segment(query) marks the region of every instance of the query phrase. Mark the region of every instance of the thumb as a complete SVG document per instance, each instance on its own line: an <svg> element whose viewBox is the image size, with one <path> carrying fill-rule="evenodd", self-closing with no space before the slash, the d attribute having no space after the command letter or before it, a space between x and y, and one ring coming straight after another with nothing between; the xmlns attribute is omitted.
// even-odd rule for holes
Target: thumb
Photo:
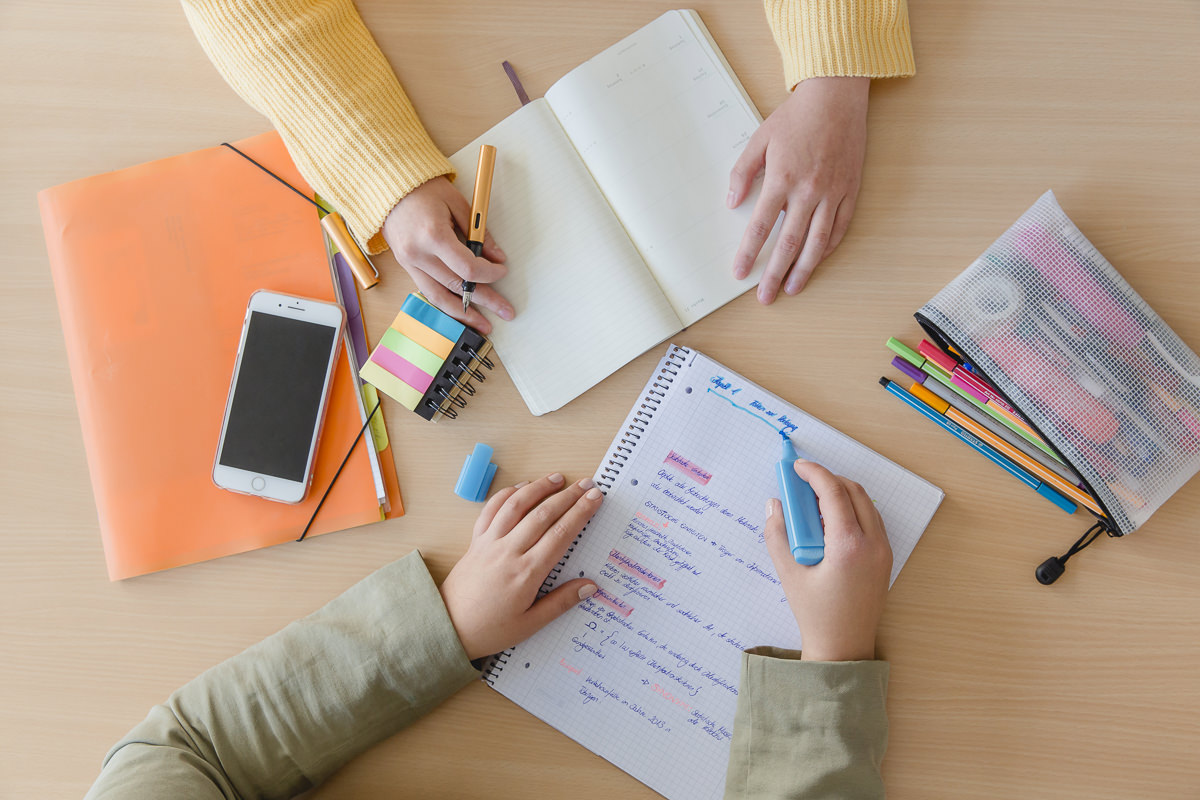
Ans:
<svg viewBox="0 0 1200 800"><path fill-rule="evenodd" d="M730 186L726 204L728 208L737 208L743 201L747 195L754 180L765 168L766 137L760 137L757 132L749 141L730 172Z"/></svg>
<svg viewBox="0 0 1200 800"><path fill-rule="evenodd" d="M768 552L774 564L777 575L782 575L786 569L793 569L797 566L793 558L788 544L784 519L781 502L777 499L771 497L767 504L767 517L764 529L764 538Z"/></svg>
<svg viewBox="0 0 1200 800"><path fill-rule="evenodd" d="M548 624L577 605L596 591L597 587L593 581L586 579L575 579L559 587L536 601L520 620L521 631L519 631L522 640L529 637Z"/></svg>

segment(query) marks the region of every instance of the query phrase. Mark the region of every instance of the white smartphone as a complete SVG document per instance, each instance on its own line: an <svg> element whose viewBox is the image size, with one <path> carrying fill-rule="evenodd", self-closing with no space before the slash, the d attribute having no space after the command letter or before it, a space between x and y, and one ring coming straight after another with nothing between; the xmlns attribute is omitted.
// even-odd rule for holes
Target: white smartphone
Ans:
<svg viewBox="0 0 1200 800"><path fill-rule="evenodd" d="M213 469L213 482L220 488L286 503L298 503L305 498L312 478L313 466L337 360L343 340L344 310L337 304L260 290L251 295L245 316Z"/></svg>

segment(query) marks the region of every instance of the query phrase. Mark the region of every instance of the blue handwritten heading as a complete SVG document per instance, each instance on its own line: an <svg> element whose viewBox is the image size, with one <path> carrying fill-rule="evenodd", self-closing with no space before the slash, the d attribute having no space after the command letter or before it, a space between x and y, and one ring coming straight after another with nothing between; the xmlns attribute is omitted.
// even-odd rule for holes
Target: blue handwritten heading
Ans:
<svg viewBox="0 0 1200 800"><path fill-rule="evenodd" d="M745 412L756 418L761 420L777 432L789 435L798 429L798 424L792 421L787 415L769 407L759 400L755 399L750 401L749 406L740 405L731 398L741 392L743 387L734 387L731 380L719 375L712 377L707 392L722 398L736 408Z"/></svg>

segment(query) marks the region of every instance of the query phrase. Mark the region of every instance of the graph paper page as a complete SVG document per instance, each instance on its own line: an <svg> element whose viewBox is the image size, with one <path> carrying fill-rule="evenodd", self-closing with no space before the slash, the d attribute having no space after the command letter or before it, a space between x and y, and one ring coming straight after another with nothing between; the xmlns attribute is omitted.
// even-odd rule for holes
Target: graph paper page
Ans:
<svg viewBox="0 0 1200 800"><path fill-rule="evenodd" d="M504 695L670 799L721 797L736 706L742 649L760 645L800 648L801 641L762 538L766 499L777 495L774 467L780 457L780 429L786 430L802 455L862 484L882 514L894 552L893 582L940 503L941 490L697 352L671 346L618 435L595 480L610 485L605 502L567 558L560 579L590 576L601 591L501 658L491 684ZM614 463L620 468L615 477L604 468Z"/></svg>

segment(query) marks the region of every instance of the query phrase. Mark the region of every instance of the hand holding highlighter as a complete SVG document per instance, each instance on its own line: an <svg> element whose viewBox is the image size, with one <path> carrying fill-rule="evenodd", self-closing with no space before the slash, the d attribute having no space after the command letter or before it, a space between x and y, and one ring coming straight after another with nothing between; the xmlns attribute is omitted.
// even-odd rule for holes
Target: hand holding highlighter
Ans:
<svg viewBox="0 0 1200 800"><path fill-rule="evenodd" d="M782 456L776 467L781 502L789 546L795 561L800 564L815 565L824 558L824 531L818 509L816 496L810 485L796 474L794 466L798 458L790 438L781 431L782 442Z"/></svg>

